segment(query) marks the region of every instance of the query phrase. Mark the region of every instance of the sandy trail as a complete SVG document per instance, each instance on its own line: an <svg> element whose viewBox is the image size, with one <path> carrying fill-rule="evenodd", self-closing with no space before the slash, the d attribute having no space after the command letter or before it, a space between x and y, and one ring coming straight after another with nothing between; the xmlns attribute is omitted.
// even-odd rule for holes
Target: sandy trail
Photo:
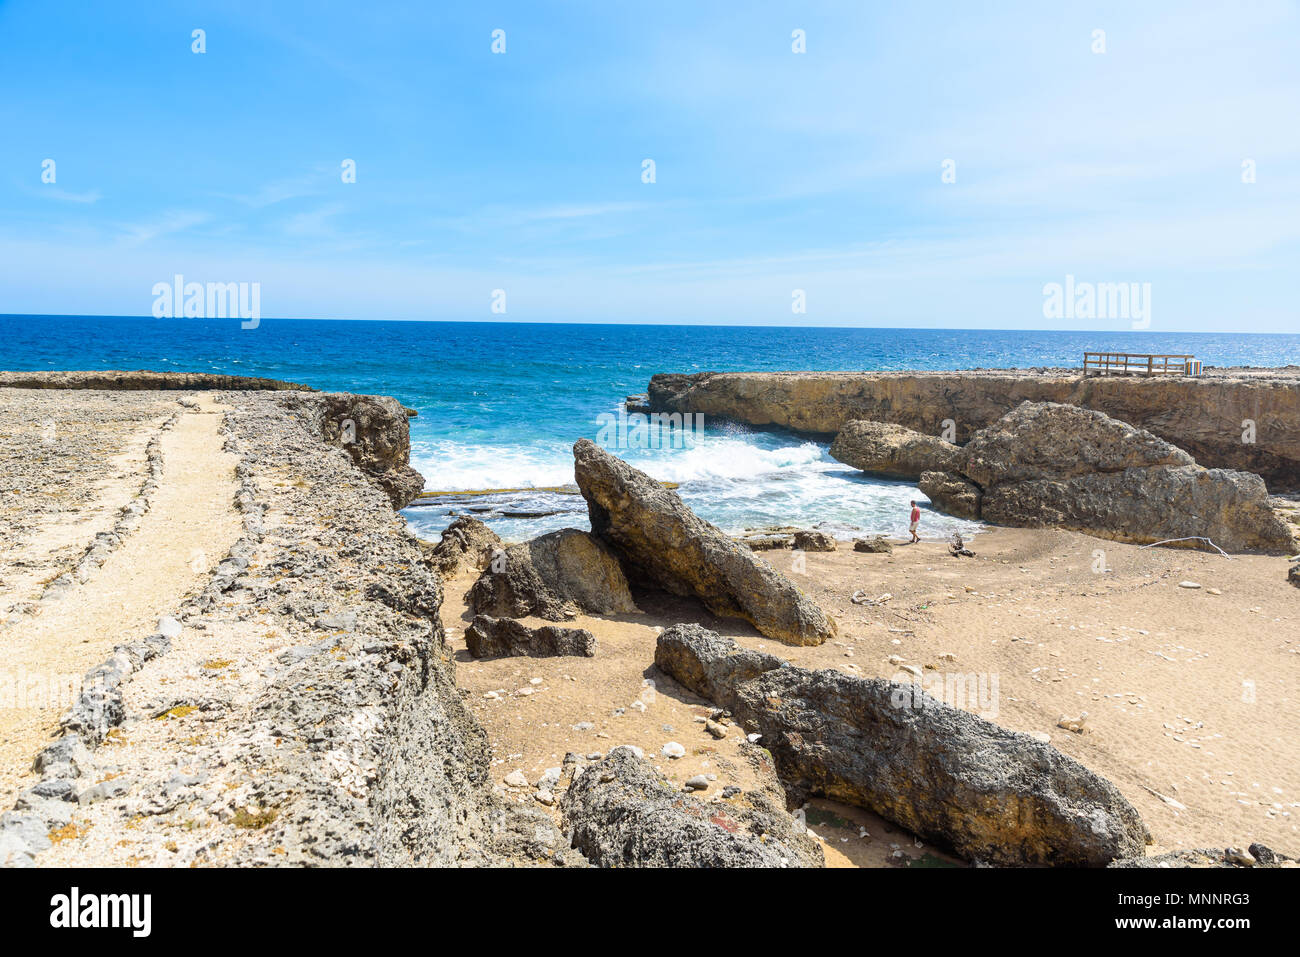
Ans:
<svg viewBox="0 0 1300 957"><path fill-rule="evenodd" d="M0 635L6 669L22 699L0 709L0 806L11 807L17 792L37 781L30 768L34 754L50 740L85 672L106 658L116 644L150 635L160 617L173 613L187 595L199 589L239 536L242 526L235 506L237 456L223 451L221 411L210 395L198 395L198 407L186 411L171 430L161 432L162 479L139 526L92 577L61 598L43 600L37 614Z"/></svg>

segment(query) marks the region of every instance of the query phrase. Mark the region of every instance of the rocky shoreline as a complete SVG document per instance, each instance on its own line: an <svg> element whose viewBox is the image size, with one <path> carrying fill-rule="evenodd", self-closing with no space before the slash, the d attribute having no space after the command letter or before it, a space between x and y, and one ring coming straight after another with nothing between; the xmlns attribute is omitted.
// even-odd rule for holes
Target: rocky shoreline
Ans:
<svg viewBox="0 0 1300 957"><path fill-rule="evenodd" d="M786 571L696 517L674 492L584 439L574 446L576 482L588 505L592 531L566 530L506 549L480 522L458 519L436 545L417 540L397 513L424 485L409 465L409 411L391 398L263 387L261 380L113 373L50 373L0 381L0 400L38 387L59 422L73 422L108 389L145 392L148 429L174 428L209 410L219 414L222 452L236 462L230 486L241 534L176 606L157 609L157 627L117 644L106 661L86 663L88 681L54 741L41 749L12 809L0 816L0 864L23 865L417 866L821 866L827 857L802 816L813 799L839 800L976 863L1075 866L1144 863L1147 824L1114 783L1054 747L926 695L919 685L800 665L717 634L718 623L779 642L790 654L818 654L864 641L858 621L849 629L809 594L797 565ZM516 660L558 661L562 669L600 668L611 655L663 683L661 694L692 710L711 747L666 743L658 756L614 740L597 752L576 743L596 729L582 720L560 733L565 757L533 780L516 770L497 783L502 758L458 680L458 661L500 670ZM20 630L95 581L73 562L55 595L0 607L8 627ZM651 606L674 621L653 644L606 643L611 623L638 621ZM1249 852L1165 861L1289 867L1290 859L1255 844ZM445 623L451 581L465 582L465 648ZM176 465L137 429L131 441L155 449L150 482L176 482ZM864 541L845 561L894 561L886 542ZM678 784L663 764L699 762L701 772ZM508 697L522 703L550 686L537 676ZM797 555L835 548L792 534ZM109 568L116 552L106 545L93 563ZM32 511L32 536L50 516ZM481 693L482 704L502 701L503 691ZM915 686L909 705L893 698Z"/></svg>
<svg viewBox="0 0 1300 957"><path fill-rule="evenodd" d="M850 420L881 421L962 444L1025 401L1059 403L1097 411L1147 431L1184 450L1206 468L1227 468L1256 473L1275 489L1300 489L1300 367L1277 369L1209 368L1199 377L1082 376L1078 370L1055 369L930 372L821 372L657 374L650 379L647 404L651 412L697 413L756 426L776 426L827 436L839 433Z"/></svg>

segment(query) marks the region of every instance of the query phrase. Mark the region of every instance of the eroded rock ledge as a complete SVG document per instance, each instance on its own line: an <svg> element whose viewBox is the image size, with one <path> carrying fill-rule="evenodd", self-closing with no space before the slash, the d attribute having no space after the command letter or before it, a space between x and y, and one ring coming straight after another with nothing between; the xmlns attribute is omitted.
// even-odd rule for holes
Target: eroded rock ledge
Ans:
<svg viewBox="0 0 1300 957"><path fill-rule="evenodd" d="M506 805L491 792L486 735L463 703L439 616L443 588L424 546L411 535L386 494L346 451L330 444L303 404L327 400L283 391L221 392L227 448L240 456L237 502L246 532L200 592L174 611L174 634L143 635L115 650L105 676L69 715L62 740L36 758L41 781L0 818L0 863L85 866L466 865L585 863L544 815Z"/></svg>
<svg viewBox="0 0 1300 957"><path fill-rule="evenodd" d="M648 385L649 406L655 411L695 412L758 426L774 425L817 434L837 434L850 419L872 420L899 425L933 436L948 435L959 445L1025 401L1065 403L1096 410L1148 431L1190 453L1202 466L1243 470L1261 475L1273 489L1300 488L1300 366L1281 369L1215 369L1199 377L1084 377L1076 370L976 370L945 372L826 372L657 374Z"/></svg>
<svg viewBox="0 0 1300 957"><path fill-rule="evenodd" d="M95 370L91 371L0 371L0 387L35 389L83 389L113 391L209 391L213 390L266 391L318 391L308 386L274 379L211 373Z"/></svg>
<svg viewBox="0 0 1300 957"><path fill-rule="evenodd" d="M339 393L322 393L308 386L272 379L209 373L130 371L38 371L30 372L0 372L0 388L116 391L234 391L295 393L285 398L289 408L308 417L323 439L346 449L354 462L384 490L395 509L405 508L423 489L424 478L409 465L410 441L409 420L417 414L390 397Z"/></svg>

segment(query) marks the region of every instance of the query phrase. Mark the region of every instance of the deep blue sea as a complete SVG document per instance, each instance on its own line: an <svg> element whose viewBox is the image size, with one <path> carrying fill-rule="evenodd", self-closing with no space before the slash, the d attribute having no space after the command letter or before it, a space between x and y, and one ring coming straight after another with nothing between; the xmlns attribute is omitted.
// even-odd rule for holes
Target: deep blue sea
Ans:
<svg viewBox="0 0 1300 957"><path fill-rule="evenodd" d="M599 438L602 413L617 413L626 395L644 392L652 373L747 370L872 370L1078 366L1084 349L1195 354L1208 365L1300 365L1300 335L1057 332L292 320L263 319L257 329L241 330L239 320L0 316L0 370L99 369L208 371L286 379L324 389L393 395L420 413L412 423L413 461L432 491L524 489L573 484L571 446L578 437ZM904 533L909 498L923 498L911 485L867 479L826 456L826 445L797 435L707 422L692 447L611 449L660 480L680 482L679 493L699 514L730 532L777 523L823 528L843 538L866 532ZM566 526L587 527L581 497L542 491L514 491L492 496L446 497L432 507L407 509L406 517L422 533L434 537L457 510L472 510L510 541ZM930 538L973 525L928 514L921 528Z"/></svg>

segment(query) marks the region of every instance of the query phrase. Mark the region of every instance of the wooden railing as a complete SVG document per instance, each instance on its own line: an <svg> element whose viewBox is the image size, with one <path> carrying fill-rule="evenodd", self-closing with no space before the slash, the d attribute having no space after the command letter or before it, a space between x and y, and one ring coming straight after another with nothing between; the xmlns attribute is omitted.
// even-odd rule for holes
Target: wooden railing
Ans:
<svg viewBox="0 0 1300 957"><path fill-rule="evenodd" d="M1083 374L1170 375L1200 375L1202 363L1191 355L1161 354L1137 354L1106 352L1084 352Z"/></svg>

